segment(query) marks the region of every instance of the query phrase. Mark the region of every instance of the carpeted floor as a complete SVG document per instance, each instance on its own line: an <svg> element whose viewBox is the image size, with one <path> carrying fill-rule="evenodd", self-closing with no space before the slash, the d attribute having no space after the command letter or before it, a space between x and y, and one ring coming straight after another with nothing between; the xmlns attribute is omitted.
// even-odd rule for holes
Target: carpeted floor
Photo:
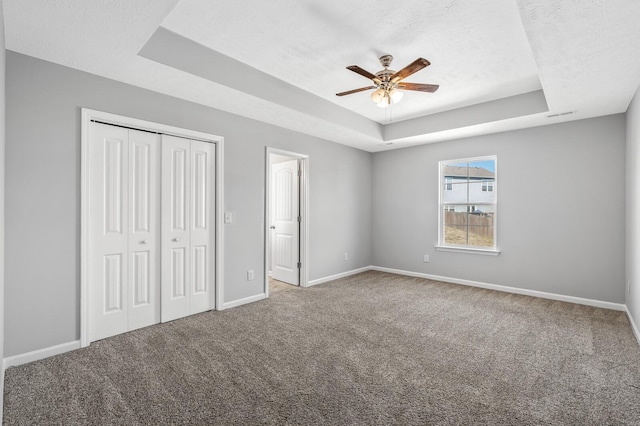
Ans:
<svg viewBox="0 0 640 426"><path fill-rule="evenodd" d="M371 425L402 424L579 425L640 424L640 350L625 313L377 272L369 272L309 288L274 293L269 299L225 311L206 313L96 342L83 349L7 370L5 390L5 424L69 425L262 424L292 424Z"/></svg>

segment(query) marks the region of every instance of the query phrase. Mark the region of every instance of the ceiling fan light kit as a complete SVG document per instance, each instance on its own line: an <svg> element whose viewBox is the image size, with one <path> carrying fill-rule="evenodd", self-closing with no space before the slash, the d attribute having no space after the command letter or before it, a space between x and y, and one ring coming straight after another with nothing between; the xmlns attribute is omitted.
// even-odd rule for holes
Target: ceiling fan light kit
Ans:
<svg viewBox="0 0 640 426"><path fill-rule="evenodd" d="M393 59L392 55L384 55L379 58L380 63L384 69L374 74L367 71L356 65L348 66L348 69L373 81L374 85L335 94L338 96L343 96L371 89L375 89L371 95L371 99L378 107L385 108L393 103L397 103L403 98L403 92L397 89L409 90L433 93L439 88L439 85L402 82L403 79L428 66L430 62L423 58L419 58L399 71L388 69Z"/></svg>

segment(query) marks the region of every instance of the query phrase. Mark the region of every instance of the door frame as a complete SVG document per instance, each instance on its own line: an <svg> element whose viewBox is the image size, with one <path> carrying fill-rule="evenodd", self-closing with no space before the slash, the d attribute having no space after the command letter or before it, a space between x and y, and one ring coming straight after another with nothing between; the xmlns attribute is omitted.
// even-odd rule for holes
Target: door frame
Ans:
<svg viewBox="0 0 640 426"><path fill-rule="evenodd" d="M300 193L299 201L300 205L300 215L301 219L299 241L299 262L301 262L299 281L299 287L308 287L309 277L309 179L309 157L308 155L266 146L265 152L265 207L264 212L265 216L264 227L264 291L265 297L269 298L269 277L270 255L271 250L270 243L270 236L271 202L270 198L271 182L271 154L276 154L285 156L299 160L300 168L301 172L299 189Z"/></svg>
<svg viewBox="0 0 640 426"><path fill-rule="evenodd" d="M223 211L224 193L224 138L220 136L182 128L85 108L81 108L81 186L80 190L81 202L80 260L80 343L81 347L89 346L90 294L88 263L89 255L89 181L90 171L88 165L87 150L91 122L96 121L128 128L192 139L213 143L216 151L215 172L215 200L216 204L215 219L215 255L212 261L215 266L215 310L222 310L223 292L223 267L224 215Z"/></svg>

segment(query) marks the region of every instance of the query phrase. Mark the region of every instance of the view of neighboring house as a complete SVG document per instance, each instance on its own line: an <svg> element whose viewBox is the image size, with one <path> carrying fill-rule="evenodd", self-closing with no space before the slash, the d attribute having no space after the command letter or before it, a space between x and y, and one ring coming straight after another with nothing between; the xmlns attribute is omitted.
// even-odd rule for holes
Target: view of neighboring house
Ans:
<svg viewBox="0 0 640 426"><path fill-rule="evenodd" d="M466 212L488 212L492 211L492 205L495 201L495 173L485 168L478 166L471 165L466 164L448 165L443 166L443 202L445 211Z"/></svg>

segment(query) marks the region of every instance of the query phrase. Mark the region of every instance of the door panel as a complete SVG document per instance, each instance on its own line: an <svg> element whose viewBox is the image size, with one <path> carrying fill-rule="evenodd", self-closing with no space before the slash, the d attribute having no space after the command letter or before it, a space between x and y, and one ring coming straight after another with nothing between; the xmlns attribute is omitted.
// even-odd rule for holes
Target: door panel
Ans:
<svg viewBox="0 0 640 426"><path fill-rule="evenodd" d="M271 222L274 228L271 233L272 237L272 278L291 284L299 285L299 271L298 267L299 257L299 191L298 160L292 160L272 165L272 199L273 205Z"/></svg>
<svg viewBox="0 0 640 426"><path fill-rule="evenodd" d="M123 256L120 254L104 255L103 278L104 304L104 313L108 314L125 310L124 309L123 297L125 276L123 269Z"/></svg>
<svg viewBox="0 0 640 426"><path fill-rule="evenodd" d="M187 295L186 289L187 281L187 272L185 266L186 252L185 248L171 248L171 269L172 273L171 280L171 300L184 299Z"/></svg>
<svg viewBox="0 0 640 426"><path fill-rule="evenodd" d="M188 176L187 169L187 158L188 146L180 141L176 141L177 146L165 148L171 150L171 182L170 186L171 190L171 204L172 208L171 227L171 231L187 231L186 218L187 220L187 180Z"/></svg>
<svg viewBox="0 0 640 426"><path fill-rule="evenodd" d="M135 252L132 257L133 263L133 306L136 307L144 306L149 304L151 300L151 288L152 286L150 277L151 273L150 268L150 260L149 252Z"/></svg>
<svg viewBox="0 0 640 426"><path fill-rule="evenodd" d="M90 292L90 307L89 334L92 341L97 340L127 331L127 315L126 304L127 296L128 244L126 232L128 221L126 210L128 199L127 147L128 143L128 131L121 128L93 123L90 129L90 136L87 154L91 172L89 179L89 210L88 231L91 242L88 253L88 268Z"/></svg>
<svg viewBox="0 0 640 426"><path fill-rule="evenodd" d="M159 135L151 133L133 130L129 130L129 205L128 209L130 217L129 242L129 276L128 331L154 324L160 322L160 317L159 234L159 149Z"/></svg>
<svg viewBox="0 0 640 426"><path fill-rule="evenodd" d="M188 209L190 202L189 184L190 168L189 156L190 146L190 140L167 135L162 135L162 186L164 190L162 200L162 237L161 259L162 267L162 303L161 318L162 322L168 321L189 315L190 310L188 289L190 284L188 271L190 243Z"/></svg>
<svg viewBox="0 0 640 426"><path fill-rule="evenodd" d="M104 187L104 224L105 234L111 233L121 235L123 231L122 225L124 214L124 203L126 202L124 194L123 179L126 183L125 169L123 163L125 159L123 155L127 143L128 135L124 131L122 135L114 134L115 138L103 137L104 155L104 167L103 171Z"/></svg>
<svg viewBox="0 0 640 426"><path fill-rule="evenodd" d="M213 269L214 250L215 202L215 148L213 144L200 141L191 140L191 171L190 176L191 222L190 240L191 244L190 289L190 313L193 314L213 309L215 305L215 287Z"/></svg>
<svg viewBox="0 0 640 426"><path fill-rule="evenodd" d="M193 255L194 269L193 274L194 290L193 294L198 295L207 292L208 288L207 283L207 246L195 246L193 249Z"/></svg>

